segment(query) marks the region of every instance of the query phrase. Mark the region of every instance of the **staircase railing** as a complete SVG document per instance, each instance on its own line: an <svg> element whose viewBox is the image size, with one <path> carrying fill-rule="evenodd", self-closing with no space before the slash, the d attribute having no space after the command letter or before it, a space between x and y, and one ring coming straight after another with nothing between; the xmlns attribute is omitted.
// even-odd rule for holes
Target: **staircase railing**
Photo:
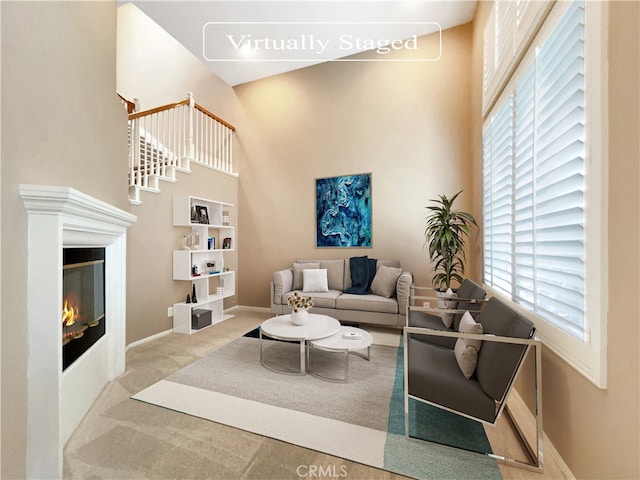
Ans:
<svg viewBox="0 0 640 480"><path fill-rule="evenodd" d="M144 111L129 114L129 177L130 197L131 203L140 203L140 190L159 192L159 180L176 181L176 171L190 172L190 163L194 162L231 175L238 176L233 170L232 151L232 137L236 128L196 103L191 92L185 100Z"/></svg>

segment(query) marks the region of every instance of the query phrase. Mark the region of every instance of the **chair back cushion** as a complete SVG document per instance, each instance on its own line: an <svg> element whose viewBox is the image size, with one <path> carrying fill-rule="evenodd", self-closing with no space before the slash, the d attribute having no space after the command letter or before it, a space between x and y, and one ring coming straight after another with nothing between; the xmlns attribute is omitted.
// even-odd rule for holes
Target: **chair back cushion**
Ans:
<svg viewBox="0 0 640 480"><path fill-rule="evenodd" d="M463 299L475 299L480 300L485 299L486 293L483 287L468 279L464 279L456 293L458 298ZM478 304L474 304L470 302L458 301L455 308L459 310L469 310L473 315L473 312L478 310L479 306ZM463 314L455 314L453 320L453 327L454 331L458 331L461 318Z"/></svg>
<svg viewBox="0 0 640 480"><path fill-rule="evenodd" d="M527 346L495 342L484 341L478 356L476 375L482 389L497 402L502 401L522 360ZM529 339L534 335L535 325L493 296L486 304L475 320L483 325L483 334Z"/></svg>

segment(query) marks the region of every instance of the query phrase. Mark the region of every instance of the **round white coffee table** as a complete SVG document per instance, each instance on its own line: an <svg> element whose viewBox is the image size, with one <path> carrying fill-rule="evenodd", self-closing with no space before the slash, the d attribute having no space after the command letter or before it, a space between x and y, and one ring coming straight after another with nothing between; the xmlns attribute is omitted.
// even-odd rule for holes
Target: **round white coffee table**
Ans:
<svg viewBox="0 0 640 480"><path fill-rule="evenodd" d="M306 357L307 341L321 339L335 334L339 331L341 326L338 320L326 315L316 314L309 313L308 321L303 325L294 325L291 320L291 314L277 316L266 320L261 324L260 331L260 361L263 366L268 369L276 372L297 375L303 375L307 373L306 362ZM298 372L292 372L275 368L265 363L263 357L263 335L277 340L294 341L300 343L300 368Z"/></svg>
<svg viewBox="0 0 640 480"><path fill-rule="evenodd" d="M316 340L312 340L308 342L308 352L307 367L309 373L321 379L336 382L347 382L349 377L349 354L357 355L369 361L370 359L370 348L373 342L373 338L369 332L358 328L346 326L342 326L338 332L330 336ZM342 353L344 361L344 378L334 378L322 375L312 369L311 362L311 354L314 349ZM347 338L355 334L358 338ZM366 354L361 351L366 349Z"/></svg>

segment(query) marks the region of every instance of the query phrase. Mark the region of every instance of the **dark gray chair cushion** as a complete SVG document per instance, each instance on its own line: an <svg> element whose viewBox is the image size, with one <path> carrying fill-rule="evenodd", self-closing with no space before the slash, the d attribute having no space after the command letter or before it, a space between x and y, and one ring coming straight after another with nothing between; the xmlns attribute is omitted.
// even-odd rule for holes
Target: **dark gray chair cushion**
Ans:
<svg viewBox="0 0 640 480"><path fill-rule="evenodd" d="M453 324L451 328L446 328L440 316L424 312L410 310L408 314L407 326L426 328L445 331L457 332L459 327L460 320L463 314L455 314ZM457 291L457 297L467 299L483 300L487 296L484 288L469 279L464 279ZM455 347L456 338L441 337L418 334L412 334L413 337L429 343L451 349ZM468 310L475 319L478 310L483 304L476 304L466 301L458 301L454 308Z"/></svg>
<svg viewBox="0 0 640 480"><path fill-rule="evenodd" d="M483 300L486 296L486 292L483 287L469 279L464 279L456 293L458 298L465 299ZM458 301L458 302L455 308L461 310L466 310L471 312L474 310L478 310L479 306L478 304L474 304L470 302ZM454 331L458 331L460 321L462 317L463 313L459 313L454 315L453 327Z"/></svg>
<svg viewBox="0 0 640 480"><path fill-rule="evenodd" d="M461 373L452 350L445 349L417 340L409 339L408 344L408 394L492 423L495 419L496 413L496 405L492 398L487 395L474 378L466 379Z"/></svg>
<svg viewBox="0 0 640 480"><path fill-rule="evenodd" d="M480 385L485 392L495 400L500 402L506 393L521 358L527 346L484 341L478 355L478 360L476 372L476 376ZM496 335L528 339L532 337L535 331L534 324L494 297L489 300L475 320L483 325L483 333Z"/></svg>
<svg viewBox="0 0 640 480"><path fill-rule="evenodd" d="M452 328L446 328L439 316L424 312L410 310L408 314L408 326L425 328L437 330L448 331L454 332ZM455 345L456 339L457 338L441 337L431 335L415 334L411 334L411 337L446 348L453 349Z"/></svg>

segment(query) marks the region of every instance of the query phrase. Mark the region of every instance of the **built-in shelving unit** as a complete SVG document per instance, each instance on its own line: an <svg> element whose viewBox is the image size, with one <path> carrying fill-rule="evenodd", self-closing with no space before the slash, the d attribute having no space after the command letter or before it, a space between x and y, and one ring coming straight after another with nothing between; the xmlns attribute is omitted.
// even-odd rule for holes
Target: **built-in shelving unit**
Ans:
<svg viewBox="0 0 640 480"><path fill-rule="evenodd" d="M173 328L176 333L191 334L202 329L192 327L193 310L207 310L211 312L211 325L218 323L231 317L223 313L223 299L235 295L235 272L225 267L225 254L235 250L235 228L229 224L229 209L234 208L232 204L191 196L179 196L173 198L173 226L178 227L185 227L182 249L173 251L173 279L191 282L185 291L185 301L173 305ZM197 303L186 303L186 293L191 297L195 286Z"/></svg>

